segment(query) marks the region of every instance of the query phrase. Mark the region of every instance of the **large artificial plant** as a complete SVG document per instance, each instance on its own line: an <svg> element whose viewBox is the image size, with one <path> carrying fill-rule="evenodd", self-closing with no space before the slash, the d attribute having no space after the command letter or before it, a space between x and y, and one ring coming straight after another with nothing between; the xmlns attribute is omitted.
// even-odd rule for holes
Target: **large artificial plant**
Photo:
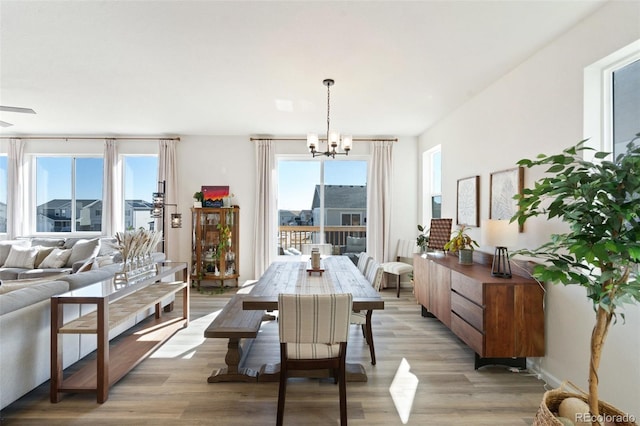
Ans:
<svg viewBox="0 0 640 426"><path fill-rule="evenodd" d="M544 216L549 219L559 218L569 226L568 232L561 234L553 234L548 242L533 250L521 250L517 252L546 260L534 267L533 274L539 280L567 285L574 284L584 287L595 311L595 324L591 333L588 400L591 415L599 416L598 373L602 350L611 324L619 317L624 320L621 308L624 304L640 302L640 284L637 267L640 257L640 146L628 145L626 152L611 160L607 152L595 152L594 161L585 160L582 155L585 150L594 150L585 145L586 140L555 155L539 155L535 160L525 159L519 161L518 165L530 168L536 166L547 166L547 175L536 182L533 188L525 188L518 197L518 211L513 217L521 226L529 217Z"/></svg>

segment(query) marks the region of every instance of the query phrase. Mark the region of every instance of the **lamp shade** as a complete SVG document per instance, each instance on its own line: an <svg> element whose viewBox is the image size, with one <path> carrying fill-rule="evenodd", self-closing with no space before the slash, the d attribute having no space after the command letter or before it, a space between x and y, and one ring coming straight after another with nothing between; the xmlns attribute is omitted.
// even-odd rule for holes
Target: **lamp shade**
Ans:
<svg viewBox="0 0 640 426"><path fill-rule="evenodd" d="M483 219L481 225L481 237L484 245L496 247L512 247L517 244L518 232L518 224L515 222L510 223L509 219Z"/></svg>

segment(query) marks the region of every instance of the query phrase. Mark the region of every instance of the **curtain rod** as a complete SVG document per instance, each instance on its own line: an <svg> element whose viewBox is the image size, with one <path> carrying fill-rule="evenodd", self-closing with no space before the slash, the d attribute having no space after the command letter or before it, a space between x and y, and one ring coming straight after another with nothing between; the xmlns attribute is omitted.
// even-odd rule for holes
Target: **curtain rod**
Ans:
<svg viewBox="0 0 640 426"><path fill-rule="evenodd" d="M301 141L305 142L308 140L305 138L293 137L289 138L283 137L272 138L268 137L250 137L250 141L268 140L277 141ZM363 142L371 142L382 141L397 142L399 138L353 138L352 141ZM326 138L319 138L320 141L326 141Z"/></svg>
<svg viewBox="0 0 640 426"><path fill-rule="evenodd" d="M171 140L180 141L180 137L106 137L69 137L53 136L49 137L45 136L0 136L0 139L18 139L41 140L103 140L107 139L116 140Z"/></svg>

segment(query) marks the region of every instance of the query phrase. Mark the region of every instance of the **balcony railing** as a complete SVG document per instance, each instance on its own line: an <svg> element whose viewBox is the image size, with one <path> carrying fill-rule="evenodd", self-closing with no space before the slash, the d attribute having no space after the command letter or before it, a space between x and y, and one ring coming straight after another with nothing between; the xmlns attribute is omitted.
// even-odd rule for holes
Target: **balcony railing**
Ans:
<svg viewBox="0 0 640 426"><path fill-rule="evenodd" d="M292 247L302 252L302 244L320 243L320 226L279 226L278 237L278 242L279 248L283 251ZM366 237L366 226L325 226L324 231L325 239L324 243L333 245L333 253L339 253L339 246L346 246L347 236L358 237Z"/></svg>

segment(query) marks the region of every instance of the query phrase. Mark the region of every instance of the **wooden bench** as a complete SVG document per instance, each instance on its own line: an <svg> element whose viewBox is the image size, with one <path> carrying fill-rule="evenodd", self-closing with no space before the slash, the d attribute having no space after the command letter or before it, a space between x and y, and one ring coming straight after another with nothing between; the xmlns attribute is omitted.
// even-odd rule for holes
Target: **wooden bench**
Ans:
<svg viewBox="0 0 640 426"><path fill-rule="evenodd" d="M243 310L243 299L248 295L239 293L232 298L204 332L204 338L228 338L228 348L225 360L227 367L215 370L207 380L209 383L239 381L244 382L256 382L258 374L256 370L240 367L254 340L263 321L264 311L254 310Z"/></svg>

